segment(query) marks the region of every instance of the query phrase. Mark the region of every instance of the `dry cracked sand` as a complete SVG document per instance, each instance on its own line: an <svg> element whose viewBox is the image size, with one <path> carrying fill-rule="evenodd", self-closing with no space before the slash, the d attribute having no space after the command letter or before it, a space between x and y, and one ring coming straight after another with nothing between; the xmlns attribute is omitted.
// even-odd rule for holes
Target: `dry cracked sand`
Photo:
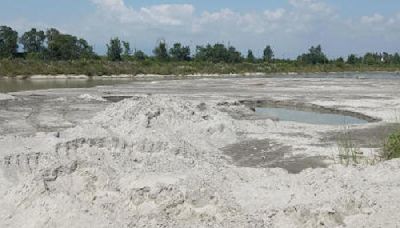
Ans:
<svg viewBox="0 0 400 228"><path fill-rule="evenodd" d="M20 92L0 96L0 227L400 227L400 160L394 160L370 165L364 164L346 167L336 162L338 151L335 138L344 128L336 126L304 124L257 117L243 101L258 101L283 102L293 105L311 105L357 113L380 121L358 126L346 126L354 135L365 156L371 156L379 151L382 134L388 134L394 129L400 102L398 95L400 80L316 79L254 79L210 79L175 81L138 82L130 84L82 89L63 89Z"/></svg>

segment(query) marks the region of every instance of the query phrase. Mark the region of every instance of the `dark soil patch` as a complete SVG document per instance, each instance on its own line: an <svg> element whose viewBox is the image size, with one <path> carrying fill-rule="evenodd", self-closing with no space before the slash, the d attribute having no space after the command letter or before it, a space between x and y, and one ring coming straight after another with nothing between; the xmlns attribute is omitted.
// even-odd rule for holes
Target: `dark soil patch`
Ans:
<svg viewBox="0 0 400 228"><path fill-rule="evenodd" d="M292 153L292 147L278 144L268 139L263 140L257 140L245 141L240 143L227 146L221 149L225 155L229 156L234 164L238 166L245 167L268 168L279 168L286 169L290 173L295 174L309 168L326 168L327 164L323 161L327 159L326 157L320 157L294 156L290 157L284 156Z"/></svg>

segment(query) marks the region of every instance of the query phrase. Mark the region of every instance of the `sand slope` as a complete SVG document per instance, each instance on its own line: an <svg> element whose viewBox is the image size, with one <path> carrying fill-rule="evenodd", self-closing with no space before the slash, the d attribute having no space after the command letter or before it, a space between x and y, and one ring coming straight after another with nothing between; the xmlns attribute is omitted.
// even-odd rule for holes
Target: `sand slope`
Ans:
<svg viewBox="0 0 400 228"><path fill-rule="evenodd" d="M335 165L325 169L309 169L293 176L281 169L243 168L232 165L219 148L241 141L245 131L260 132L272 124L268 120L256 122L236 119L229 115L229 110L244 113L251 111L235 102L211 102L191 101L167 95L135 97L112 105L89 121L59 133L41 133L29 138L6 136L0 139L0 144L4 146L2 150L0 178L0 227L323 227L399 227L400 205L400 161L396 160L365 167L346 167Z"/></svg>

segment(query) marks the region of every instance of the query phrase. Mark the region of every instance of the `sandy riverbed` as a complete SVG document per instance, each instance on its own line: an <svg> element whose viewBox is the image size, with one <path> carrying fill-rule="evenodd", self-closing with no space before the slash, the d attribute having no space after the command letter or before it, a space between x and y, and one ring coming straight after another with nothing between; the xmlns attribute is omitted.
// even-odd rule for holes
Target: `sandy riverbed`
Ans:
<svg viewBox="0 0 400 228"><path fill-rule="evenodd" d="M0 227L324 227L398 227L400 214L400 161L396 160L370 165L345 167L334 161L337 155L336 137L345 127L305 124L272 120L267 118L255 118L251 109L240 103L244 101L284 102L288 104L306 104L362 114L381 121L359 126L347 126L366 156L378 153L382 135L394 130L400 114L399 80L320 79L316 78L277 79L254 79L209 79L174 81L138 82L124 85L99 87L87 89L62 89L20 92L2 96L15 98L0 100ZM128 98L113 104L119 98Z"/></svg>

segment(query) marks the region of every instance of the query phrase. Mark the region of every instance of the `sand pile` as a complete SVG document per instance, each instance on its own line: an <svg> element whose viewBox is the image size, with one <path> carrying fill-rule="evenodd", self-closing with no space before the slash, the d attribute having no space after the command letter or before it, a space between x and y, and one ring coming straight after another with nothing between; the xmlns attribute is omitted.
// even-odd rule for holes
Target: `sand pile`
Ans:
<svg viewBox="0 0 400 228"><path fill-rule="evenodd" d="M226 164L225 160L220 159L219 147L237 140L234 120L226 113L218 110L217 105L211 106L201 103L195 103L168 97L156 96L126 100L113 105L90 121L78 127L53 135L49 135L52 139L48 147L37 151L11 150L4 158L3 172L6 184L1 190L4 194L2 206L3 225L10 225L14 226L26 224L25 216L31 218L31 224L38 226L85 226L91 223L107 227L111 225L118 227L137 224L150 225L165 224L169 226L180 225L176 222L183 219L182 224L189 225L192 219L206 224L212 222L218 217L218 213L227 214L230 203L218 189L222 177L216 175Z"/></svg>
<svg viewBox="0 0 400 228"><path fill-rule="evenodd" d="M88 94L82 94L78 96L78 98L86 101L102 101L102 102L106 101L105 99L99 96Z"/></svg>
<svg viewBox="0 0 400 228"><path fill-rule="evenodd" d="M238 120L228 114L230 110L246 114L250 110L235 103L201 103L168 96L151 96L128 99L112 105L91 120L63 132L37 135L31 138L0 138L0 145L10 145L2 153L0 181L0 227L241 227L345 227L386 227L397 224L400 207L399 191L400 175L400 161L392 161L372 167L350 167L336 166L326 169L307 170L297 175L291 175L280 169L241 168L230 165L219 148L239 141L244 131L260 131L261 122Z"/></svg>

